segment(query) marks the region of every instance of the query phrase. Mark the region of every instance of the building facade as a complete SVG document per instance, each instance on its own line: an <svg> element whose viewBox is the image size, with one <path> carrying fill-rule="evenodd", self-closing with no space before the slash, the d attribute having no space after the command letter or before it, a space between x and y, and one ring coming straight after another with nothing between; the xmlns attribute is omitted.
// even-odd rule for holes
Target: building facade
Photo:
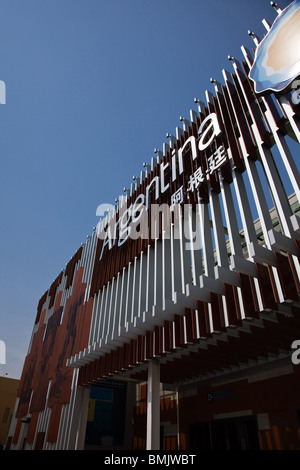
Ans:
<svg viewBox="0 0 300 470"><path fill-rule="evenodd" d="M6 442L10 424L13 413L19 385L19 380L10 378L4 376L0 378L0 450L5 447Z"/></svg>
<svg viewBox="0 0 300 470"><path fill-rule="evenodd" d="M282 37L289 36L283 50L300 50L294 43L299 29L300 7L297 0L282 11L274 4L278 15L272 26L264 19L266 34L262 41L252 33L255 49L254 54L242 46L243 61L229 57L230 72L223 70L223 84L212 79L213 92L205 91L205 101L195 100L197 110L191 110L188 118L180 118L181 124L139 176L106 214L99 206L100 223L40 299L7 445L11 449L82 449L86 448L125 449L300 449L300 394L298 350L300 343L300 237L298 160L300 136L300 100L297 92L300 57L282 53Z"/></svg>

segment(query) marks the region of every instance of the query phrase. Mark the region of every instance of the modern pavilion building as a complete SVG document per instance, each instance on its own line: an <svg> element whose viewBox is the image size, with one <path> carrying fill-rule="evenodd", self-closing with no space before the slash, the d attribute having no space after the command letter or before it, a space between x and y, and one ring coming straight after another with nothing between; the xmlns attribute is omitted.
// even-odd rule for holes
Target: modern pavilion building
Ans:
<svg viewBox="0 0 300 470"><path fill-rule="evenodd" d="M171 449L190 450L213 449L300 449L300 368L298 354L300 343L300 246L299 184L300 100L296 90L300 83L299 50L300 2L296 0L283 10L274 5L278 15L272 26L265 20L266 35L262 40L253 34L254 52L242 48L243 61L229 57L230 71L223 70L223 83L212 80L213 93L206 91L204 101L195 100L196 107L187 118L181 118L180 125L123 196L115 203L40 299L7 443L8 449Z"/></svg>

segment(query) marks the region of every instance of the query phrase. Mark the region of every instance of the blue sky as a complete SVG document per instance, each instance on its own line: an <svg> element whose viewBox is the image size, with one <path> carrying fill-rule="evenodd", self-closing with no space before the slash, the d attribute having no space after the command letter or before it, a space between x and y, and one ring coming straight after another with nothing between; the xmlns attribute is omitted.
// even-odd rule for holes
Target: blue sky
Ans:
<svg viewBox="0 0 300 470"><path fill-rule="evenodd" d="M6 83L6 104L0 106L0 156L1 160L0 185L1 216L0 319L0 340L5 341L7 352L5 365L0 364L0 374L15 378L20 377L32 330L38 301L97 223L96 209L99 204L112 202L142 169L142 163L151 159L155 147L161 149L167 132L173 133L180 124L179 115L189 117L189 109L194 108L194 97L204 100L206 89L213 91L210 76L222 82L222 68L231 69L227 54L242 60L241 46L255 47L247 33L249 29L261 36L266 32L260 20L266 18L271 24L277 15L268 0L49 0L0 0L0 79ZM289 4L289 0L278 0L281 9Z"/></svg>

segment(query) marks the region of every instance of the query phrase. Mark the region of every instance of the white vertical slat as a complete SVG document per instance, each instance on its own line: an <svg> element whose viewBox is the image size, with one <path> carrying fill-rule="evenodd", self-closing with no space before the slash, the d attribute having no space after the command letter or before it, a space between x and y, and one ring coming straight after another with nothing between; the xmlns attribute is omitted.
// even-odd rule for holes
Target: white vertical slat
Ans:
<svg viewBox="0 0 300 470"><path fill-rule="evenodd" d="M172 286L172 300L174 300L176 292L180 292L181 288L181 281L180 250L179 232L178 223L178 219L179 218L175 217L175 221L171 226L171 266Z"/></svg>
<svg viewBox="0 0 300 470"><path fill-rule="evenodd" d="M100 334L101 334L100 330L102 322L102 317L101 319L103 305L104 299L103 289L98 292L98 299L96 307L96 320L95 324L94 341L98 343L100 340Z"/></svg>
<svg viewBox="0 0 300 470"><path fill-rule="evenodd" d="M97 241L97 235L95 231L94 231L92 235L89 239L87 243L88 248L87 250L86 259L83 265L84 267L83 282L88 284L87 285L84 301L87 301L89 297L91 282L92 273L93 269L96 251Z"/></svg>
<svg viewBox="0 0 300 470"><path fill-rule="evenodd" d="M202 203L199 201L200 210L199 212L200 226L200 230L203 249L203 253L204 275L212 278L214 275L214 254L212 238L211 233L211 223L209 215L208 204L206 203Z"/></svg>
<svg viewBox="0 0 300 470"><path fill-rule="evenodd" d="M93 345L97 340L97 328L99 320L99 304L101 296L101 291L99 291L99 292L95 294L94 299L92 316L91 323L90 336L89 341L89 345Z"/></svg>
<svg viewBox="0 0 300 470"><path fill-rule="evenodd" d="M266 202L264 193L255 164L245 153L245 146L241 145L244 155L244 159L252 190L259 216L264 236L265 244L271 253L271 245L268 231L273 229L273 227L268 207ZM265 159L264 147L262 144L262 140L255 120L244 89L238 73L237 74L239 81L249 113L253 121L251 128L254 135L261 159L264 163ZM278 273L276 268L272 265L272 269L280 302L284 301L284 298ZM250 66L249 55L245 48L243 48L244 55ZM237 63L233 63L236 70L237 70ZM241 135L240 141L243 142L242 133Z"/></svg>
<svg viewBox="0 0 300 470"><path fill-rule="evenodd" d="M133 325L134 319L138 312L139 308L139 291L140 269L140 259L136 256L134 260L133 269L132 290L132 296L130 313L129 322L132 326Z"/></svg>
<svg viewBox="0 0 300 470"><path fill-rule="evenodd" d="M265 171L267 180L272 194L274 202L283 230L286 235L291 235L292 229L289 217L291 216L291 211L286 194L283 188L281 179L279 177L277 168L275 167L273 159L270 150L266 148L258 142L258 145L260 155L262 164ZM255 137L258 141L259 139L256 126L252 126Z"/></svg>
<svg viewBox="0 0 300 470"><path fill-rule="evenodd" d="M154 245L154 273L153 271L154 277L154 299L153 305L157 307L162 307L162 244L161 240L156 239Z"/></svg>
<svg viewBox="0 0 300 470"><path fill-rule="evenodd" d="M180 227L181 231L181 253L182 275L182 283L181 290L182 294L186 293L186 284L192 284L192 262L191 255L190 232L190 228L189 209L183 206L183 213L181 209Z"/></svg>
<svg viewBox="0 0 300 470"><path fill-rule="evenodd" d="M154 292L153 283L153 257L154 259L153 248L149 245L148 244L147 257L147 281L146 302L146 306L145 310L146 312L150 310L150 309L153 304L153 290Z"/></svg>
<svg viewBox="0 0 300 470"><path fill-rule="evenodd" d="M222 178L219 171L219 176L221 192L222 197L225 217L229 240L231 254L239 256L242 256L242 252L241 237L238 225L236 214L236 209L233 200L231 189L231 184L230 184Z"/></svg>
<svg viewBox="0 0 300 470"><path fill-rule="evenodd" d="M61 440L62 450L69 450L70 448L71 431L74 415L74 411L76 414L76 410L74 410L77 391L77 383L78 379L79 369L74 369L72 380L70 401L66 409L66 415L64 435L63 435Z"/></svg>
<svg viewBox="0 0 300 470"><path fill-rule="evenodd" d="M60 423L58 435L57 440L55 446L55 450L63 450L63 442L62 442L65 435L67 423L69 404L68 402L67 404L63 404L62 409Z"/></svg>
<svg viewBox="0 0 300 470"><path fill-rule="evenodd" d="M201 210L198 203L195 210L191 207L193 206L189 206L188 211L189 237L190 249L191 263L192 281L191 281L193 285L199 285L199 276L203 274L202 259L202 247L200 235L199 218L198 212Z"/></svg>
<svg viewBox="0 0 300 470"><path fill-rule="evenodd" d="M256 166L254 161L246 155L244 155L244 159L252 190L258 212L263 233L266 246L271 250L272 248L269 238L269 230L273 230L273 226L268 207L266 201L263 188L260 181ZM252 117L253 123L251 127L258 149L262 163L266 163L265 151L260 134L245 92L242 84L240 80L240 85L243 91L244 96L250 116ZM273 273L280 302L284 302L284 297L278 273L276 268L272 266ZM272 186L275 193L276 189ZM245 149L243 145L241 149ZM270 171L268 174L270 178Z"/></svg>
<svg viewBox="0 0 300 470"><path fill-rule="evenodd" d="M128 322L130 322L131 311L132 293L133 274L133 270L134 268L132 262L129 262L127 269L127 277L126 281L127 281L126 285L125 298L125 311L124 326L127 326Z"/></svg>
<svg viewBox="0 0 300 470"><path fill-rule="evenodd" d="M243 227L243 233L244 235L248 253L249 253L251 243L256 243L257 241L255 230L253 222L253 218L245 185L244 179L242 174L237 170L232 169L234 187L239 209Z"/></svg>
<svg viewBox="0 0 300 470"><path fill-rule="evenodd" d="M138 308L138 312L137 316L140 318L142 314L146 309L146 295L148 286L147 285L147 254L143 252L141 252L140 259L140 263L139 284L139 291Z"/></svg>
<svg viewBox="0 0 300 470"><path fill-rule="evenodd" d="M113 303L113 313L112 324L111 339L116 340L118 336L117 323L118 325L118 317L120 314L120 304L121 298L120 300L121 292L121 280L122 276L121 276L120 272L118 272L116 280L116 284L115 295Z"/></svg>
<svg viewBox="0 0 300 470"><path fill-rule="evenodd" d="M300 201L300 177L297 166L286 142L284 137L279 133L273 116L269 108L268 104L264 98L262 99L267 109L265 115L271 130L277 146L286 169L292 185L299 201Z"/></svg>
<svg viewBox="0 0 300 470"><path fill-rule="evenodd" d="M117 325L118 334L120 334L121 330L121 329L125 327L125 319L126 299L126 289L127 281L126 283L128 273L127 269L124 267L122 271L121 287L120 298L119 315Z"/></svg>
<svg viewBox="0 0 300 470"><path fill-rule="evenodd" d="M265 195L265 193L255 162L250 158L245 158L245 163L252 193L258 213L263 234L266 245L270 248L269 237L267 232L273 228L273 226L268 206Z"/></svg>
<svg viewBox="0 0 300 470"><path fill-rule="evenodd" d="M239 209L243 227L243 232L245 239L248 254L247 257L250 263L245 263L244 259L236 255L232 255L231 264L235 264L240 259L241 261L239 271L252 276L256 276L256 271L250 251L252 244L257 244L257 240L250 206L242 174L237 170L232 169L234 186ZM259 286L256 278L254 277L255 288L260 310L263 310L263 305ZM244 315L244 310L240 292L239 293L240 304L243 317Z"/></svg>
<svg viewBox="0 0 300 470"><path fill-rule="evenodd" d="M114 305L116 286L116 280L115 276L112 280L111 285L111 290L109 298L107 315L105 337L106 343L110 337L111 339L112 334L113 320L113 315Z"/></svg>
<svg viewBox="0 0 300 470"><path fill-rule="evenodd" d="M248 99L238 73L237 74L238 79L247 106L248 112L253 122L251 128L257 144L262 164L265 171L266 175L278 214L287 235L291 233L292 229L289 218L288 221L285 214L289 214L290 210L286 194L283 188L281 180L278 174L278 170L275 166L270 150L265 147L263 143ZM300 194L299 190L300 176L296 165L283 136L280 135L273 116L271 112L268 104L264 98L262 98L265 106L267 110L264 115L273 135L276 144L286 168L291 182L300 202ZM234 67L237 73L238 66L237 62L234 62Z"/></svg>
<svg viewBox="0 0 300 470"><path fill-rule="evenodd" d="M215 192L209 188L209 197L211 210L213 229L214 236L215 242L215 248L217 260L218 265L225 267L228 267L228 256L223 223L222 216L221 208L220 206L219 195Z"/></svg>
<svg viewBox="0 0 300 470"><path fill-rule="evenodd" d="M103 286L101 297L101 306L99 320L99 326L97 342L100 342L104 337L105 314L106 310L107 300L108 294L109 284L107 284Z"/></svg>
<svg viewBox="0 0 300 470"><path fill-rule="evenodd" d="M165 305L165 301L172 298L172 292L171 271L172 267L171 262L172 259L171 252L170 227L165 227L166 222L165 217L163 217L162 234L162 299L163 305Z"/></svg>
<svg viewBox="0 0 300 470"><path fill-rule="evenodd" d="M300 125L299 121L295 117L295 113L292 108L291 105L287 99L284 95L280 95L278 98L279 104L281 108L283 113L289 121L292 131L292 135L294 139L300 143Z"/></svg>

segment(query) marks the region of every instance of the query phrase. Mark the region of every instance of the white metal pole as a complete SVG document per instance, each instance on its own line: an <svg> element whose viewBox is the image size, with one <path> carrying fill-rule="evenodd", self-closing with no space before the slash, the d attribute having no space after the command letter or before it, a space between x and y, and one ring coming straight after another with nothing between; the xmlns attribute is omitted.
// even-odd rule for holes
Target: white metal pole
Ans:
<svg viewBox="0 0 300 470"><path fill-rule="evenodd" d="M160 450L160 365L158 360L149 361L148 368L148 382L147 405L147 423L146 446L146 450Z"/></svg>

